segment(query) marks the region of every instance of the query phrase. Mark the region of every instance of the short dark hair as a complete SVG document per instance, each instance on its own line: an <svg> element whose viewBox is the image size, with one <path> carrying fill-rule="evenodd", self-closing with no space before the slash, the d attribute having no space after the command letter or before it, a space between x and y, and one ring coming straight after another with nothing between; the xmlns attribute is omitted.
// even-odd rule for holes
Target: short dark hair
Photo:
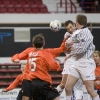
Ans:
<svg viewBox="0 0 100 100"><path fill-rule="evenodd" d="M43 46L45 42L45 40L43 34L37 34L39 35L35 35L32 40L32 44L33 44L35 48L39 48L43 47Z"/></svg>
<svg viewBox="0 0 100 100"><path fill-rule="evenodd" d="M87 17L85 15L79 14L78 16L77 14L76 21L81 25L82 25L86 26L87 24Z"/></svg>
<svg viewBox="0 0 100 100"><path fill-rule="evenodd" d="M65 27L69 25L70 24L74 25L72 24L74 24L73 21L69 20L67 21L65 21Z"/></svg>

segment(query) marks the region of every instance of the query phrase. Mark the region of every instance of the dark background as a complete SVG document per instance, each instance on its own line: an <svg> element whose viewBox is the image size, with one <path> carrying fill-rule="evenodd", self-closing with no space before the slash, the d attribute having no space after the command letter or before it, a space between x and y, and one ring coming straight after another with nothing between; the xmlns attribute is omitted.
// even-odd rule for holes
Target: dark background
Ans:
<svg viewBox="0 0 100 100"><path fill-rule="evenodd" d="M3 41L2 43L0 39L0 57L10 57L14 55L15 53L19 53L26 49L27 48L32 46L32 43L30 42L14 42L14 29L0 29L0 33L4 32L8 33L7 32L12 34L12 35L8 37L4 36L6 37L3 37ZM36 29L32 29L31 27L30 32L31 40L29 41L31 41L33 36L37 34L42 33L44 35L46 43L45 46L45 48L50 48L59 47L62 42L64 35L66 31L65 29L61 29L60 31L55 33L56 32L52 32L49 28L44 29L46 28ZM100 35L100 29L98 28L93 28L92 31L92 33L94 37L94 43L96 46L96 50L99 50L100 52L100 39L99 41ZM64 53L60 55L61 56L65 55L64 54Z"/></svg>

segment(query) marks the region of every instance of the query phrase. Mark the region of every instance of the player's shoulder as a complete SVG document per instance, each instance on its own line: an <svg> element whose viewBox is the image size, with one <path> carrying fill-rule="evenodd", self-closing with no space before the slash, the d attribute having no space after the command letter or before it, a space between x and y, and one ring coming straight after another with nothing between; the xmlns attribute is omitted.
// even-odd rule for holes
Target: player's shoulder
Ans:
<svg viewBox="0 0 100 100"><path fill-rule="evenodd" d="M34 50L34 47L28 47L27 50Z"/></svg>
<svg viewBox="0 0 100 100"><path fill-rule="evenodd" d="M35 50L35 48L34 47L30 47L28 48L24 51L30 52Z"/></svg>
<svg viewBox="0 0 100 100"><path fill-rule="evenodd" d="M64 35L64 38L66 38L66 37L69 33L70 32L66 32Z"/></svg>

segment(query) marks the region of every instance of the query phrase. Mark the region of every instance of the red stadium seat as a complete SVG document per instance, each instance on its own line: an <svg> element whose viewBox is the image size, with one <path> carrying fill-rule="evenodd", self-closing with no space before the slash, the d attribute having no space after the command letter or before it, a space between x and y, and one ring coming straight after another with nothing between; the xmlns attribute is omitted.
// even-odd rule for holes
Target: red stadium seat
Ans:
<svg viewBox="0 0 100 100"><path fill-rule="evenodd" d="M40 5L42 5L43 4L41 0L36 0L35 3L35 4Z"/></svg>
<svg viewBox="0 0 100 100"><path fill-rule="evenodd" d="M7 5L8 13L15 13L16 11L15 12L15 7L13 5L9 5L8 7Z"/></svg>
<svg viewBox="0 0 100 100"><path fill-rule="evenodd" d="M20 5L16 5L15 9L16 7L15 11L16 9L16 13L23 13L24 11L22 6Z"/></svg>
<svg viewBox="0 0 100 100"><path fill-rule="evenodd" d="M27 4L32 6L33 5L36 3L32 0L28 0L27 3Z"/></svg>
<svg viewBox="0 0 100 100"><path fill-rule="evenodd" d="M28 3L24 0L20 0L19 3L19 4L23 6L27 4Z"/></svg>
<svg viewBox="0 0 100 100"><path fill-rule="evenodd" d="M2 5L3 4L2 0L0 0L0 5Z"/></svg>
<svg viewBox="0 0 100 100"><path fill-rule="evenodd" d="M11 4L15 6L19 4L18 0L12 0L11 3Z"/></svg>
<svg viewBox="0 0 100 100"><path fill-rule="evenodd" d="M3 4L6 6L9 6L11 4L10 0L3 0Z"/></svg>
<svg viewBox="0 0 100 100"><path fill-rule="evenodd" d="M7 9L6 6L2 5L0 5L0 13L7 13Z"/></svg>
<svg viewBox="0 0 100 100"><path fill-rule="evenodd" d="M32 13L40 13L40 10L38 5L34 5L30 8L32 9Z"/></svg>
<svg viewBox="0 0 100 100"><path fill-rule="evenodd" d="M31 13L32 12L31 9L30 5L26 5L22 7L24 8L24 13Z"/></svg>
<svg viewBox="0 0 100 100"><path fill-rule="evenodd" d="M46 5L42 4L44 5L41 5L39 6L41 14L42 13L49 13L47 8Z"/></svg>

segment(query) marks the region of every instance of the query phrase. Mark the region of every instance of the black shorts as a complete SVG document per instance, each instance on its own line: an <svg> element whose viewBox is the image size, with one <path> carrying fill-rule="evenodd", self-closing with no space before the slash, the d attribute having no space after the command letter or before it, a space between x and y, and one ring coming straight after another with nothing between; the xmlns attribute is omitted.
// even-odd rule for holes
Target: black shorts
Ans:
<svg viewBox="0 0 100 100"><path fill-rule="evenodd" d="M22 100L23 93L22 90L20 90L16 99L17 100ZM32 100L31 96L29 99L30 100Z"/></svg>
<svg viewBox="0 0 100 100"><path fill-rule="evenodd" d="M31 81L27 80L23 80L22 84L22 88L23 96L31 97Z"/></svg>
<svg viewBox="0 0 100 100"><path fill-rule="evenodd" d="M22 90L20 90L16 99L18 100L22 100Z"/></svg>
<svg viewBox="0 0 100 100"><path fill-rule="evenodd" d="M35 100L37 100L37 98L40 98L40 99L41 100L42 97L42 100L44 99L45 100L54 100L57 96L58 98L59 94L56 89L53 88L50 84L51 83L38 79L34 79L33 81L32 79L31 86L32 91L31 89L32 93L32 98ZM39 100L39 99L38 99L38 100Z"/></svg>

